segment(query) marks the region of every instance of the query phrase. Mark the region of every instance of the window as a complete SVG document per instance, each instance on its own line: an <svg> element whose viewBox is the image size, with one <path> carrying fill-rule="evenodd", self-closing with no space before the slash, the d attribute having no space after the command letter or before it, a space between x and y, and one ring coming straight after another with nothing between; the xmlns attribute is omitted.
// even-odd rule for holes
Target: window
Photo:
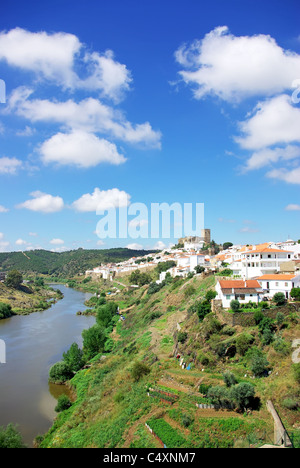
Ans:
<svg viewBox="0 0 300 468"><path fill-rule="evenodd" d="M286 281L285 283L285 287L288 287L288 283Z"/></svg>
<svg viewBox="0 0 300 468"><path fill-rule="evenodd" d="M231 296L230 295L226 295L226 300L230 300L231 298Z"/></svg>

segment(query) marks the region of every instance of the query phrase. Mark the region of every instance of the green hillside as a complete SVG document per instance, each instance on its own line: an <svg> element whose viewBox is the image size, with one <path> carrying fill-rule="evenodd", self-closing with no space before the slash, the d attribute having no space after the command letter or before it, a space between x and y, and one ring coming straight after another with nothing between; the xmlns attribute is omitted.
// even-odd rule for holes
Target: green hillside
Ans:
<svg viewBox="0 0 300 468"><path fill-rule="evenodd" d="M162 444L149 430L149 426L167 447L240 448L257 447L273 443L274 427L272 418L266 407L267 400L271 399L295 444L299 444L300 429L299 424L300 370L298 364L293 364L291 343L300 336L300 315L293 309L271 321L260 318L258 325L233 327L221 322L208 309L200 314L199 304L206 300L214 289L216 280L213 276L188 279L170 279L160 287L146 285L136 290L123 290L112 298L93 298L87 304L97 316L97 325L84 335L83 352L87 359L86 365L68 382L75 394L71 406L62 411L47 434L36 441L40 447L160 448ZM189 368L179 367L179 355ZM114 313L116 303L124 320ZM104 282L97 285L103 294L106 287ZM199 409L197 404L210 405Z"/></svg>
<svg viewBox="0 0 300 468"><path fill-rule="evenodd" d="M58 276L73 276L98 266L103 263L113 263L123 261L135 256L142 256L151 253L150 251L138 250L132 250L125 248L113 248L115 249L91 250L87 250L81 249L59 253L43 250L38 250L23 252L0 253L0 271L8 271L15 268L24 274L29 273L33 273Z"/></svg>

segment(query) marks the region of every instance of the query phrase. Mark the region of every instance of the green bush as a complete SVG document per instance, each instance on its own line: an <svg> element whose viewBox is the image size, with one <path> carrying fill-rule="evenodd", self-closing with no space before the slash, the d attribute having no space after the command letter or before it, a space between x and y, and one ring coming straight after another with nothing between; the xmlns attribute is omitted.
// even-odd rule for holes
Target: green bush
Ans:
<svg viewBox="0 0 300 468"><path fill-rule="evenodd" d="M70 369L67 363L60 361L62 362L58 362L51 367L49 373L49 378L51 382L56 383L63 383L69 380L73 377L73 373Z"/></svg>
<svg viewBox="0 0 300 468"><path fill-rule="evenodd" d="M181 332L181 331L178 333L178 337L177 338L180 343L184 343L187 339L188 336L186 332Z"/></svg>
<svg viewBox="0 0 300 468"><path fill-rule="evenodd" d="M286 302L286 298L284 294L280 292L277 292L273 297L273 302L278 306L284 305Z"/></svg>
<svg viewBox="0 0 300 468"><path fill-rule="evenodd" d="M296 382L300 384L300 363L295 363L297 364L293 364L292 367L294 379L296 380Z"/></svg>
<svg viewBox="0 0 300 468"><path fill-rule="evenodd" d="M2 427L0 427L0 448L12 449L17 448L24 448L27 447L23 444L21 435L17 429L17 427L12 424L9 424L6 428Z"/></svg>
<svg viewBox="0 0 300 468"><path fill-rule="evenodd" d="M11 306L8 304L0 302L0 319L3 319L11 317L13 314Z"/></svg>
<svg viewBox="0 0 300 468"><path fill-rule="evenodd" d="M240 304L238 300L232 300L230 303L231 310L234 312L238 312L240 309Z"/></svg>
<svg viewBox="0 0 300 468"><path fill-rule="evenodd" d="M67 395L63 394L58 398L57 406L55 407L55 411L58 413L66 410L70 408L72 404L70 400Z"/></svg>
<svg viewBox="0 0 300 468"><path fill-rule="evenodd" d="M134 363L131 373L133 378L135 381L139 381L143 376L148 374L150 373L150 369L147 365L142 362L137 361L137 362Z"/></svg>

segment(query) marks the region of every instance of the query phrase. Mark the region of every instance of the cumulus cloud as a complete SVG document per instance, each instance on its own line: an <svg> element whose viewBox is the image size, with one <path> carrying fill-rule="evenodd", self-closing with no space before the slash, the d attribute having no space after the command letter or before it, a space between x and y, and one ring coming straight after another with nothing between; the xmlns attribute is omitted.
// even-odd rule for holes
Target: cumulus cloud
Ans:
<svg viewBox="0 0 300 468"><path fill-rule="evenodd" d="M58 133L42 144L39 149L42 161L45 163L56 163L59 165L73 165L82 168L94 167L101 163L106 163L118 165L126 161L125 157L118 152L116 145L104 139L100 139L94 134L78 130L74 131L68 134Z"/></svg>
<svg viewBox="0 0 300 468"><path fill-rule="evenodd" d="M28 242L20 238L14 243L19 246L23 246L28 245Z"/></svg>
<svg viewBox="0 0 300 468"><path fill-rule="evenodd" d="M13 158L4 157L0 158L0 174L4 174L15 175L17 172L22 166L22 162L16 158Z"/></svg>
<svg viewBox="0 0 300 468"><path fill-rule="evenodd" d="M120 190L116 188L107 190L108 191L102 190L102 192L99 188L95 188L93 194L85 194L73 203L72 206L76 211L83 212L93 212L109 210L109 209L126 207L129 205L131 196L124 191L120 191Z"/></svg>
<svg viewBox="0 0 300 468"><path fill-rule="evenodd" d="M131 250L143 250L143 246L141 244L135 243L131 243L133 244L129 244L125 247Z"/></svg>
<svg viewBox="0 0 300 468"><path fill-rule="evenodd" d="M283 94L258 103L252 115L247 119L239 124L242 136L235 138L236 142L244 149L254 150L278 144L287 144L295 142L300 143L300 108L293 106L290 96Z"/></svg>
<svg viewBox="0 0 300 468"><path fill-rule="evenodd" d="M3 30L0 34L0 60L4 60L11 66L24 70L34 72L38 77L57 82L62 85L67 87L71 87L76 79L76 75L73 70L74 60L79 51L82 46L76 36L72 34L62 33L47 34L46 32L41 32L33 33L20 28L16 28L7 32Z"/></svg>
<svg viewBox="0 0 300 468"><path fill-rule="evenodd" d="M55 238L51 240L50 243L50 244L55 245L62 245L64 244L64 240L57 238Z"/></svg>
<svg viewBox="0 0 300 468"><path fill-rule="evenodd" d="M58 212L62 210L64 206L64 202L62 198L58 196L53 196L39 191L35 191L30 194L32 199L26 201L17 205L16 208L19 209L27 209L31 211L45 213L51 213Z"/></svg>
<svg viewBox="0 0 300 468"><path fill-rule="evenodd" d="M175 53L176 60L184 69L178 72L185 83L192 86L195 98L200 99L208 95L213 95L227 101L238 101L243 98L260 95L270 96L290 88L294 78L300 76L300 55L280 47L271 36L262 34L251 36L233 36L226 25L214 29L201 40L197 40L189 45L182 45Z"/></svg>
<svg viewBox="0 0 300 468"><path fill-rule="evenodd" d="M126 119L123 113L103 103L99 100L91 97L83 100L78 103L71 99L61 102L55 100L41 99L29 99L33 93L33 89L22 86L14 90L9 98L8 103L7 112L12 112L33 122L41 122L54 123L60 125L63 129L72 130L81 130L89 132L103 133L117 139L133 144L140 144L152 148L160 148L161 144L161 132L153 130L149 122L134 125Z"/></svg>
<svg viewBox="0 0 300 468"><path fill-rule="evenodd" d="M124 92L130 90L131 75L126 66L116 61L113 52L109 50L103 53L95 52L88 52L85 45L73 34L62 32L55 33L39 32L31 32L21 28L16 28L9 31L1 31L0 36L0 60L6 61L9 65L28 72L33 72L41 80L48 80L64 88L77 89L85 89L98 91L102 95L115 101L119 101L123 96ZM87 70L88 75L83 78L74 71L83 67Z"/></svg>

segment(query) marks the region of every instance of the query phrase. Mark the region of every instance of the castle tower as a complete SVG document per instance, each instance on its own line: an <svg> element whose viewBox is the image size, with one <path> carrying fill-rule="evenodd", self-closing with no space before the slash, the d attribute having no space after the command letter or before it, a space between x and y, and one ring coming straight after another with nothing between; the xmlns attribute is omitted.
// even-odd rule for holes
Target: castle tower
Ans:
<svg viewBox="0 0 300 468"><path fill-rule="evenodd" d="M211 230L209 229L202 229L201 232L201 236L203 240L206 244L209 244L211 241Z"/></svg>

